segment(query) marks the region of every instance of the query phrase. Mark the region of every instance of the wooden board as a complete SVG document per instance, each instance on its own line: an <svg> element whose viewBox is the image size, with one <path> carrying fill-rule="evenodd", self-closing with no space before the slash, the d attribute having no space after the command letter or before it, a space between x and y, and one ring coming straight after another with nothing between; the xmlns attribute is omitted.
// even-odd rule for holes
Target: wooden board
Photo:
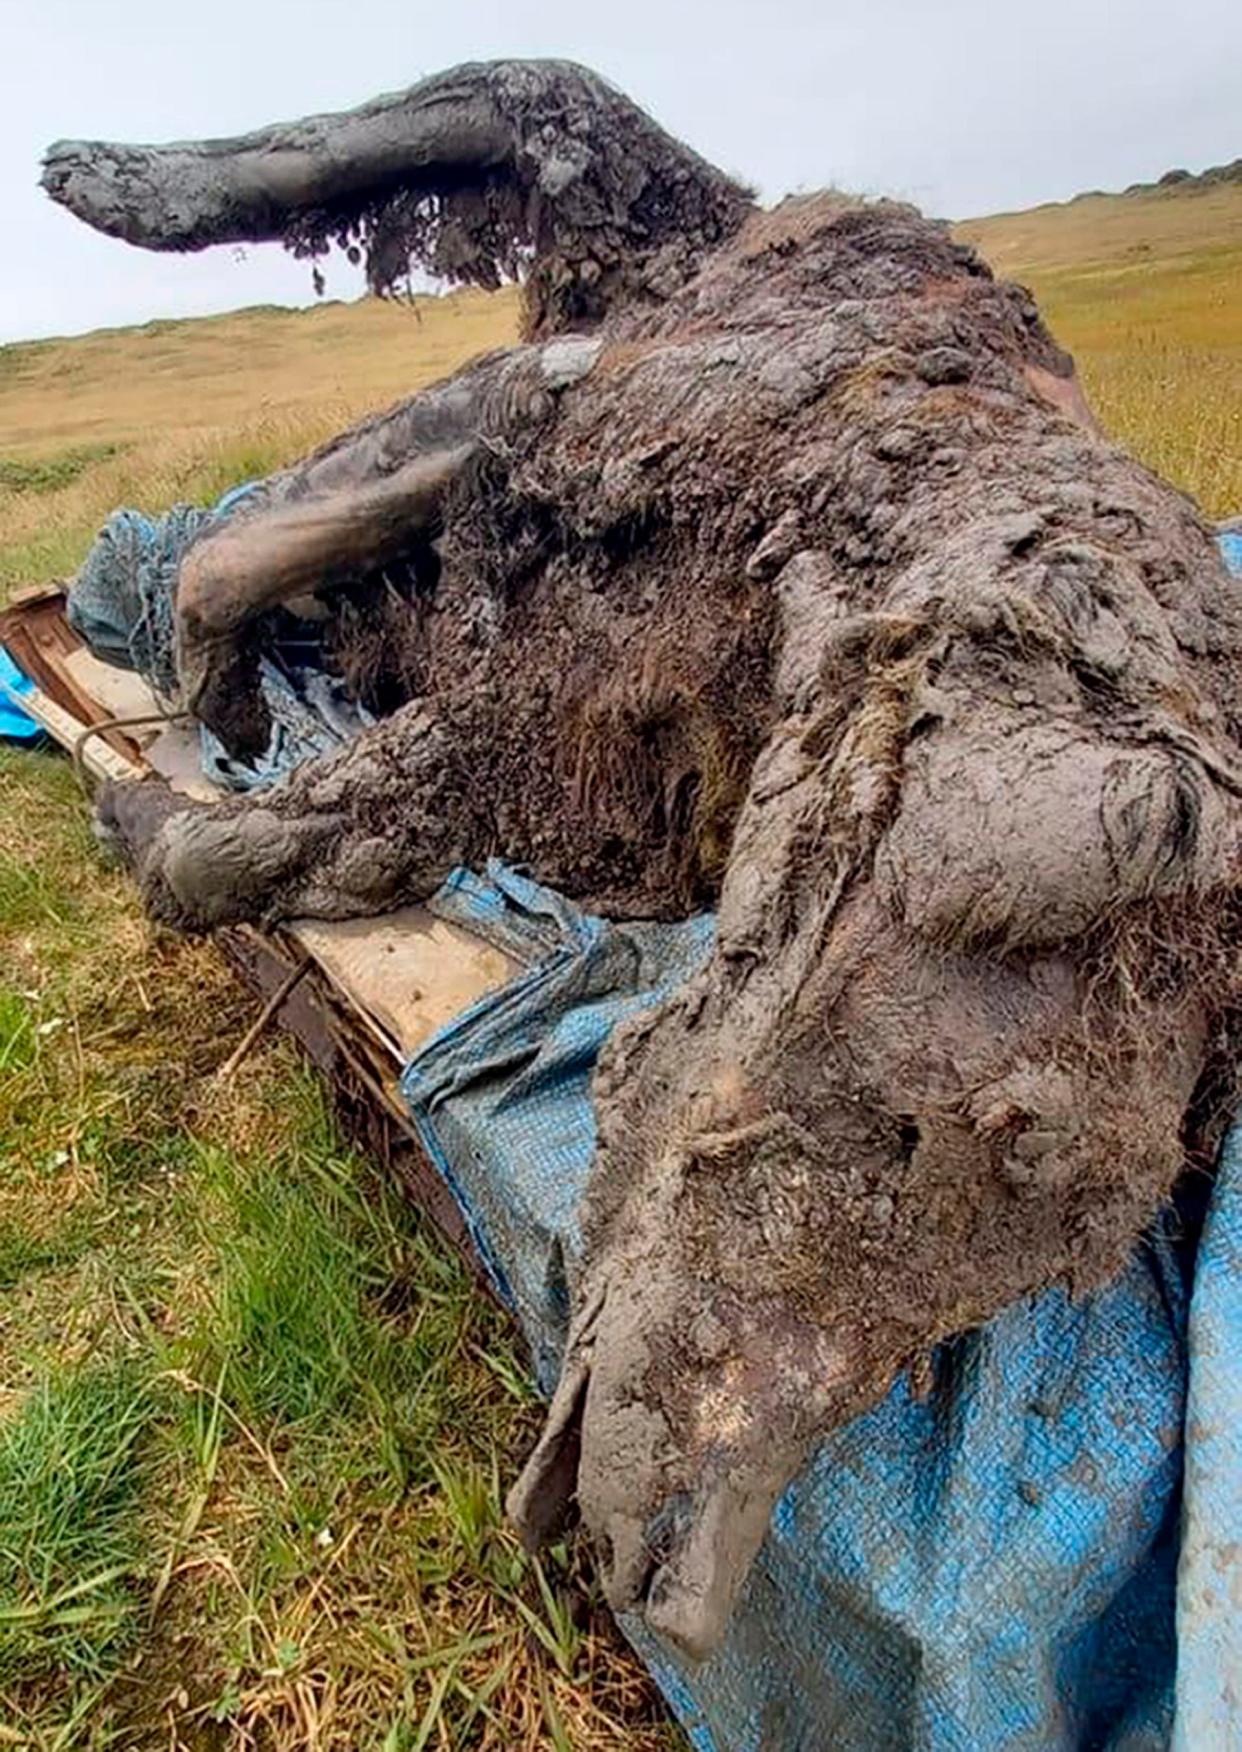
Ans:
<svg viewBox="0 0 1242 1752"><path fill-rule="evenodd" d="M67 752L74 755L86 725L36 686L20 696L21 709ZM142 767L127 754L118 751L105 736L99 735L90 737L81 747L81 762L88 773L97 780L132 780L142 776Z"/></svg>
<svg viewBox="0 0 1242 1752"><path fill-rule="evenodd" d="M482 1289L491 1294L491 1284L470 1239L461 1212L441 1176L427 1158L399 1091L399 1064L389 1050L359 1024L356 1010L342 1005L336 989L317 967L295 987L278 1013L279 1025L294 1037L328 1080L339 1118L352 1139L398 1179L410 1197L462 1259ZM278 953L270 935L247 927L220 931L215 941L248 986L266 998L288 977L289 957ZM288 945L293 957L303 953L297 944Z"/></svg>
<svg viewBox="0 0 1242 1752"><path fill-rule="evenodd" d="M65 654L62 665L63 671L80 691L110 717L121 718L160 715L163 708L146 681L137 673L106 664L84 645ZM143 749L160 733L160 725L131 728L126 734Z"/></svg>
<svg viewBox="0 0 1242 1752"><path fill-rule="evenodd" d="M57 586L48 586L18 593L0 613L0 643L4 644L15 662L52 704L76 719L80 728L107 724L115 714L102 706L88 690L75 681L66 661L86 647L66 620L64 592ZM123 756L133 759L141 755L140 744L123 730L107 729L99 739Z"/></svg>
<svg viewBox="0 0 1242 1752"><path fill-rule="evenodd" d="M331 922L296 920L286 927L362 1014L390 1040L400 1058L405 1059L446 1022L509 980L519 965L505 953L458 926L434 917L423 907L411 906L381 917Z"/></svg>

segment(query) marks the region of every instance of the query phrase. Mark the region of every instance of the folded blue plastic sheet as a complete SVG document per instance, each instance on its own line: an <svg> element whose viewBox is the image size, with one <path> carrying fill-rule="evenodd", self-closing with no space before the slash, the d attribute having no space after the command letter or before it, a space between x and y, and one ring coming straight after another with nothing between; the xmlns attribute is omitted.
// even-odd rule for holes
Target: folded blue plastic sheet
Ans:
<svg viewBox="0 0 1242 1752"><path fill-rule="evenodd" d="M33 684L12 659L4 647L0 645L0 739L26 744L39 740L43 733L39 725L22 707L21 699L33 690Z"/></svg>
<svg viewBox="0 0 1242 1752"><path fill-rule="evenodd" d="M1050 1291L939 1351L935 1392L920 1404L901 1381L879 1407L829 1437L782 1499L722 1649L698 1669L685 1664L631 1620L624 1627L702 1752L1050 1752L1063 1748L1142 1752L1176 1743L1187 1751L1242 1746L1242 1714L1231 1687L1242 1666L1234 1595L1242 1584L1242 1488L1237 1431L1242 1428L1242 1140L1227 1147L1196 1263L1173 1248L1170 1224L1157 1223L1119 1282L1079 1306ZM580 1247L578 1220L595 1138L589 1085L596 1054L613 1026L637 1006L653 1003L700 964L712 940L710 919L671 926L612 926L500 865L481 878L458 871L437 899L436 909L507 946L525 965L518 978L445 1028L407 1066L403 1090L426 1147L458 1199L484 1262L527 1333L545 1391L556 1378L567 1326L566 1267Z"/></svg>

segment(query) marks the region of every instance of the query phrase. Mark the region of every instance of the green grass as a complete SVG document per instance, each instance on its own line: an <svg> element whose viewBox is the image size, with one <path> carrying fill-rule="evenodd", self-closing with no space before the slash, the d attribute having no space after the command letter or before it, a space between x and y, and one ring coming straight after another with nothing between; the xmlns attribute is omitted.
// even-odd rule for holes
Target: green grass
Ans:
<svg viewBox="0 0 1242 1752"><path fill-rule="evenodd" d="M91 1229L75 1217L71 1217L42 1234L33 1234L21 1221L10 1218L0 1222L0 1292L11 1291L32 1274L71 1267L87 1252L93 1241Z"/></svg>
<svg viewBox="0 0 1242 1752"><path fill-rule="evenodd" d="M69 448L55 455L34 460L9 457L0 459L0 492L45 494L59 491L79 479L85 471L95 463L116 455L119 447L114 444L104 443Z"/></svg>
<svg viewBox="0 0 1242 1752"><path fill-rule="evenodd" d="M201 1377L219 1378L230 1402L251 1422L277 1421L303 1436L350 1448L361 1430L357 1464L399 1488L431 1479L429 1447L443 1421L463 1430L479 1424L473 1413L478 1383L456 1377L449 1360L474 1295L459 1269L409 1224L408 1213L391 1190L371 1179L364 1188L341 1156L313 1083L301 1093L305 1112L296 1174L283 1162L250 1161L217 1149L201 1154L192 1182L197 1218L219 1235L220 1277L208 1315L201 1325L193 1367Z"/></svg>
<svg viewBox="0 0 1242 1752"><path fill-rule="evenodd" d="M0 984L0 1078L13 1077L28 1069L35 1055L36 1047L35 1021L29 1003L21 993L10 991ZM3 874L0 869L0 893Z"/></svg>
<svg viewBox="0 0 1242 1752"><path fill-rule="evenodd" d="M386 1747L487 1748L666 1748L680 1743L598 1605L582 1608L576 1551L534 1564L503 1523L502 1492L533 1438L539 1414L508 1324L391 1186L338 1136L322 1087L282 1039L267 1039L226 1086L215 1075L255 1011L211 946L171 939L142 920L126 877L97 858L82 800L66 761L0 749L0 1364L0 1743L60 1752L81 1748L211 1748L213 1752L368 1752Z"/></svg>
<svg viewBox="0 0 1242 1752"><path fill-rule="evenodd" d="M149 1388L131 1367L83 1368L44 1375L0 1425L0 1687L57 1668L98 1678L134 1633L139 1602L132 1584L142 1567L142 1439L149 1426Z"/></svg>

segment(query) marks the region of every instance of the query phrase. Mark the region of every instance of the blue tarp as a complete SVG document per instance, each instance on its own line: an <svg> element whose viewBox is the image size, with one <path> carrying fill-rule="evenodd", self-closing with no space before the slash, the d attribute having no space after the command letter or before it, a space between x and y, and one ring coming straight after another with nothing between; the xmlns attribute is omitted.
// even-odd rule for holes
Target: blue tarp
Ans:
<svg viewBox="0 0 1242 1752"><path fill-rule="evenodd" d="M1171 1213L1157 1221L1118 1282L1077 1307L1058 1289L1020 1305L939 1352L936 1392L921 1404L901 1380L878 1408L828 1437L781 1500L723 1647L702 1667L688 1667L633 1619L624 1625L701 1752L1045 1752L1076 1747L1101 1752L1242 1748L1242 1131L1228 1137L1196 1256L1176 1247ZM610 926L499 864L483 879L458 871L438 897L437 909L506 945L526 963L524 975L443 1029L408 1065L403 1088L424 1143L456 1196L484 1262L526 1331L545 1392L555 1383L567 1329L566 1269L580 1248L578 1218L594 1147L590 1073L609 1030L634 1007L658 1001L697 967L711 946L710 919L669 926ZM1242 574L1242 532L1221 535L1227 563Z"/></svg>
<svg viewBox="0 0 1242 1752"><path fill-rule="evenodd" d="M4 647L0 645L0 738L25 743L37 741L43 735L40 727L21 706L22 697L32 691L33 685L12 659Z"/></svg>
<svg viewBox="0 0 1242 1752"><path fill-rule="evenodd" d="M114 512L103 526L70 587L66 613L72 625L102 660L140 673L171 712L180 705L174 631L174 599L180 563L189 546L205 532L225 522L261 489L257 482L230 489L212 508L178 505L157 518L128 508ZM234 759L207 726L200 726L201 757L204 774L221 788L239 791L263 789L307 759L332 751L373 721L369 713L349 699L343 685L318 667L318 655L295 631L288 637L273 635L259 665L259 682L271 720L271 735L267 752L251 762Z"/></svg>
<svg viewBox="0 0 1242 1752"><path fill-rule="evenodd" d="M1235 1134L1224 1156L1196 1267L1174 1249L1171 1220L1158 1222L1117 1284L1077 1306L1056 1290L1017 1307L938 1353L936 1392L920 1404L902 1380L882 1405L829 1437L781 1500L723 1648L700 1668L689 1667L632 1621L623 1625L702 1752L1048 1752L1059 1747L1141 1752L1169 1746L1175 1717L1186 1749L1242 1746L1242 1718L1228 1676L1242 1674L1242 1650L1231 1593L1242 1587L1242 1523L1235 1433L1242 1408L1242 1380L1235 1362L1242 1336L1242 1141ZM508 947L527 964L521 976L445 1028L413 1058L403 1088L425 1146L454 1192L498 1289L520 1317L546 1390L558 1372L568 1316L564 1271L579 1249L578 1212L589 1174L595 1130L588 1086L597 1052L617 1020L694 971L711 944L709 919L672 926L611 926L499 864L484 879L456 872L435 907Z"/></svg>
<svg viewBox="0 0 1242 1752"><path fill-rule="evenodd" d="M1156 1752L1213 1752L1242 1745L1242 1129L1227 1138L1197 1254L1176 1247L1171 1214L1157 1221L1118 1282L1077 1307L1058 1289L1024 1303L938 1353L936 1392L920 1404L901 1380L878 1408L828 1437L781 1500L723 1647L702 1667L690 1668L631 1619L624 1626L701 1752ZM458 871L438 896L437 909L504 944L526 964L522 976L451 1023L407 1067L403 1089L425 1145L458 1199L481 1256L527 1334L544 1391L554 1385L567 1330L566 1268L580 1248L578 1218L594 1147L590 1073L609 1030L634 1007L658 1001L698 966L711 945L710 919L673 926L610 926L499 864L483 879ZM1242 574L1242 532L1221 535L1227 563Z"/></svg>

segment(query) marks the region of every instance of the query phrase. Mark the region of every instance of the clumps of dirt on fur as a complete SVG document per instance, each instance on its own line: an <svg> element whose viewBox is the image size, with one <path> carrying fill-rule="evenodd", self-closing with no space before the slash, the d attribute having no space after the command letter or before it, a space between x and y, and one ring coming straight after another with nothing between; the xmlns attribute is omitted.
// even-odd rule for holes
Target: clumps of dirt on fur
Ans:
<svg viewBox="0 0 1242 1752"><path fill-rule="evenodd" d="M593 368L563 391L517 396L544 368L537 346L474 367L483 454L448 493L436 539L441 570L398 643L409 702L355 744L262 797L165 821L141 864L152 903L183 924L375 910L432 890L451 864L501 855L613 917L674 916L714 903L717 946L697 980L613 1037L595 1081L599 1134L563 1384L515 1506L530 1531L549 1530L573 1493L605 1549L610 1598L699 1653L716 1639L778 1495L819 1433L855 1412L939 1340L1052 1283L1088 1288L1115 1272L1181 1171L1187 1108L1204 1100L1237 999L1234 917L1242 812L1242 603L1195 508L1065 411L1069 368L1025 298L910 208L829 200L746 223L664 297L612 305Z"/></svg>
<svg viewBox="0 0 1242 1752"><path fill-rule="evenodd" d="M749 208L750 193L666 134L632 102L588 70L567 63L541 62L469 67L458 70L494 107L512 135L507 161L446 188L441 168L430 171L426 188L410 180L320 209L301 210L289 220L284 241L291 254L317 262L337 246L355 263L364 263L371 292L386 296L409 284L410 274L423 269L445 283L493 289L519 279L526 281L526 329L531 337L594 324L620 298L636 299L683 278L692 263L735 231ZM314 266L316 288L323 291L319 265Z"/></svg>
<svg viewBox="0 0 1242 1752"><path fill-rule="evenodd" d="M1180 1134L1182 1160L1189 1175L1209 1175L1242 1093L1242 897L1231 888L1136 904L1109 916L1087 935L1080 947L1084 997L1081 1030L1083 1053L1102 1079L1116 1076L1119 1069L1151 1036L1153 1016L1167 1017L1172 1033L1186 1036L1203 1029L1202 1063L1195 1089L1187 1105Z"/></svg>

